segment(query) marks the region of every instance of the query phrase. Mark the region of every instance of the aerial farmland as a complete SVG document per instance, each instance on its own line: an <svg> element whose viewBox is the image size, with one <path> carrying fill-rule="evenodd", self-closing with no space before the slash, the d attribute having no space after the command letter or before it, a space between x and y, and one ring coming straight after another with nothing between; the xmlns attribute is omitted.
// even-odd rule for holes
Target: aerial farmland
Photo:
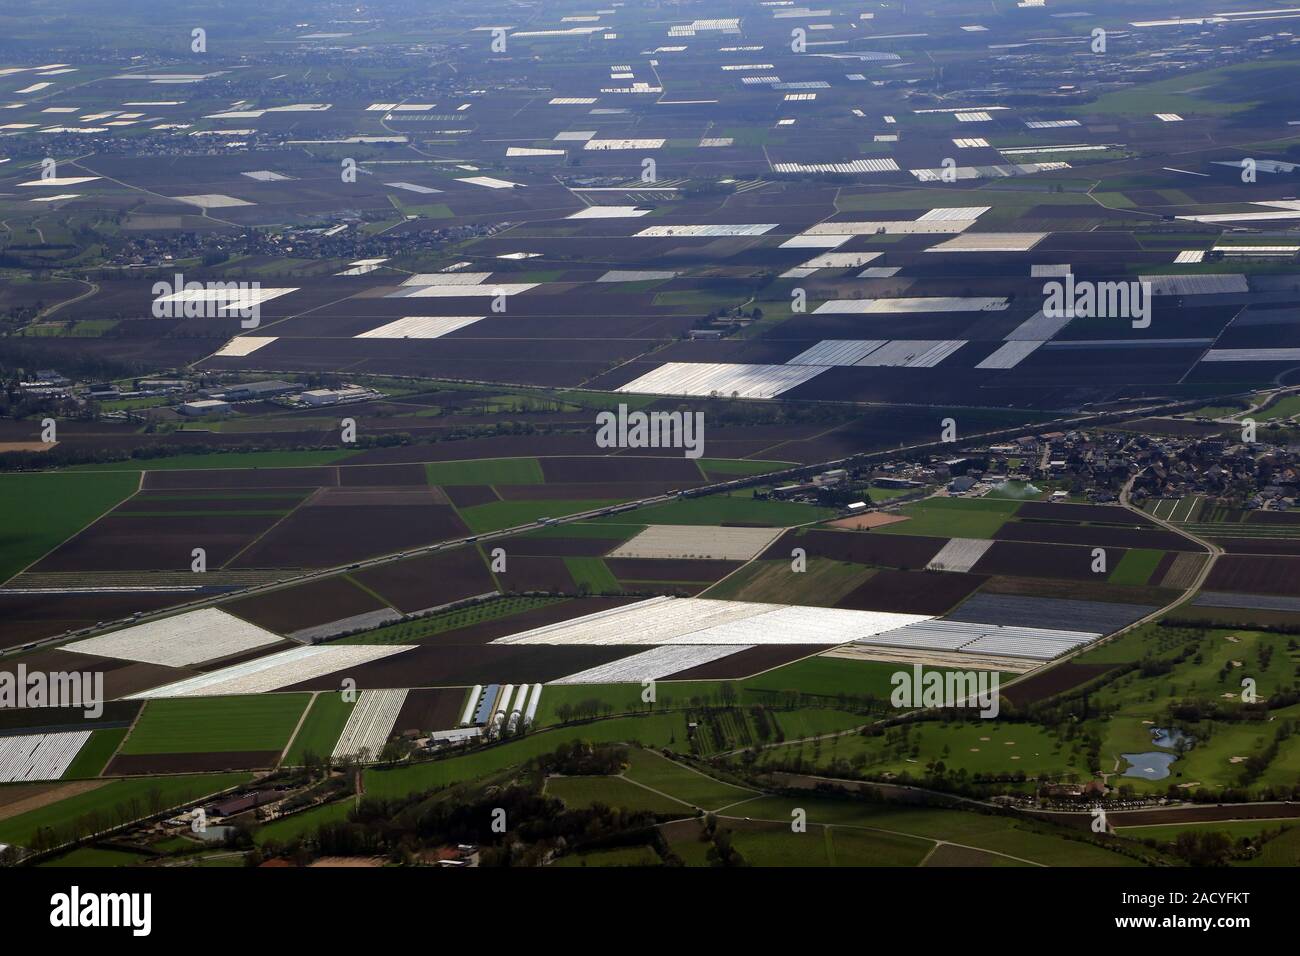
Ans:
<svg viewBox="0 0 1300 956"><path fill-rule="evenodd" d="M1235 0L1176 8L1164 0L1073 2L693 0L580 4L393 0L363 5L134 3L101 27L86 0L67 0L66 22L32 8L0 11L0 847L4 869L92 868L184 876L200 868L1054 868L1027 883L1000 873L970 892L1065 895L1073 868L1126 868L1125 879L1209 866L1252 887L1300 863L1300 120L1295 108L1300 11Z"/></svg>

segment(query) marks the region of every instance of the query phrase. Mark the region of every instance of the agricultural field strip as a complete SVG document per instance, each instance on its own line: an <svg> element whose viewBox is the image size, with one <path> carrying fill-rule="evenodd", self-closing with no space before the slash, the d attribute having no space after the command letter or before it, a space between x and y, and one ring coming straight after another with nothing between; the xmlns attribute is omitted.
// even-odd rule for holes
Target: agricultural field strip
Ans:
<svg viewBox="0 0 1300 956"><path fill-rule="evenodd" d="M707 645L669 645L658 647L569 675L548 683L561 685L572 684L636 683L648 680L655 680L750 649L752 646L738 645L711 646Z"/></svg>
<svg viewBox="0 0 1300 956"><path fill-rule="evenodd" d="M45 734L6 736L0 737L0 783L60 779L90 737L92 731L73 731Z"/></svg>
<svg viewBox="0 0 1300 956"><path fill-rule="evenodd" d="M332 759L360 756L363 752L373 760L380 754L390 735L408 694L406 689L364 690L359 696L332 752Z"/></svg>
<svg viewBox="0 0 1300 956"><path fill-rule="evenodd" d="M1204 591L1199 593L1191 604L1198 606L1291 612L1300 612L1300 597L1293 597L1277 595L1238 594L1225 592Z"/></svg>
<svg viewBox="0 0 1300 956"><path fill-rule="evenodd" d="M1001 655L1039 660L1050 660L1101 637L1101 633L1082 632L1002 625L993 625L935 619L916 624L911 624L896 630L858 639L856 643L864 645L957 651L963 653Z"/></svg>
<svg viewBox="0 0 1300 956"><path fill-rule="evenodd" d="M280 636L216 608L204 608L137 625L67 645L64 650L126 660L175 667L183 667L242 653L281 642Z"/></svg>
<svg viewBox="0 0 1300 956"><path fill-rule="evenodd" d="M620 393L645 393L649 394L707 396L715 395L765 399L774 397L804 383L825 371L825 367L748 364L668 362L616 389Z"/></svg>
<svg viewBox="0 0 1300 956"><path fill-rule="evenodd" d="M764 551L783 530L779 529L676 525L652 525L606 555L611 558L676 559L703 559L747 561Z"/></svg>
<svg viewBox="0 0 1300 956"><path fill-rule="evenodd" d="M969 572L994 542L990 539L952 538L926 566L928 570L934 570L956 572Z"/></svg>
<svg viewBox="0 0 1300 956"><path fill-rule="evenodd" d="M922 615L689 598L658 597L500 638L494 644L677 645L841 644L932 619Z"/></svg>
<svg viewBox="0 0 1300 956"><path fill-rule="evenodd" d="M264 693L340 670L357 666L412 649L409 645L314 645L292 649L131 695L127 699L148 699L170 697L198 697Z"/></svg>

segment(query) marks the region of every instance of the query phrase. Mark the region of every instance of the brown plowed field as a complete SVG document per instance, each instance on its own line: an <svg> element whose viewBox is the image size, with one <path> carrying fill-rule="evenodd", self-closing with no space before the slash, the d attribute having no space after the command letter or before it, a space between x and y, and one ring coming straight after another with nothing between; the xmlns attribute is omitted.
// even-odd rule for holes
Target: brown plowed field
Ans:
<svg viewBox="0 0 1300 956"><path fill-rule="evenodd" d="M192 592L143 592L88 594L8 594L0 592L0 648L19 646L30 641L105 621L117 620L138 611L152 611L193 600L196 595Z"/></svg>
<svg viewBox="0 0 1300 956"><path fill-rule="evenodd" d="M1153 521L1126 508L1115 506L1076 504L1062 504L1033 501L1026 501L1016 512L1017 517L1023 519L1037 519L1053 521L1090 522L1155 527Z"/></svg>
<svg viewBox="0 0 1300 956"><path fill-rule="evenodd" d="M278 633L287 633L380 609L385 605L343 576L334 576L246 598L224 605L224 609L259 626Z"/></svg>
<svg viewBox="0 0 1300 956"><path fill-rule="evenodd" d="M424 468L418 464L393 464L389 465L361 466L351 467L343 466L338 469L339 483L343 486L410 486L428 484Z"/></svg>
<svg viewBox="0 0 1300 956"><path fill-rule="evenodd" d="M1288 555L1300 555L1300 538L1293 539L1267 538L1215 538L1215 542L1229 554Z"/></svg>
<svg viewBox="0 0 1300 956"><path fill-rule="evenodd" d="M996 541L971 570L978 574L1003 575L1019 575L1087 581L1105 582L1106 574L1092 572L1092 548L1080 546L1001 541ZM1115 570L1126 551L1119 548L1106 548L1106 568L1110 571Z"/></svg>
<svg viewBox="0 0 1300 956"><path fill-rule="evenodd" d="M501 500L495 490L490 485L452 485L443 487L444 492L456 507L470 507L495 502Z"/></svg>
<svg viewBox="0 0 1300 956"><path fill-rule="evenodd" d="M813 530L800 535L793 531L785 533L765 551L762 557L768 559L789 559L793 547L805 548L808 558L820 557L863 564L904 569L923 569L948 541L944 538L903 535L874 534L870 532L830 531Z"/></svg>
<svg viewBox="0 0 1300 956"><path fill-rule="evenodd" d="M504 591L551 591L567 593L576 593L576 586L562 558L555 557L513 556L507 555L507 572L496 574Z"/></svg>
<svg viewBox="0 0 1300 956"><path fill-rule="evenodd" d="M950 610L980 587L987 578L977 574L921 571L881 570L838 601L835 606L841 608L914 614L940 615Z"/></svg>
<svg viewBox="0 0 1300 956"><path fill-rule="evenodd" d="M235 561L231 567L246 568L286 567L291 568L314 568L335 566L463 535L467 529L450 506L339 505L322 507L304 506L285 519Z"/></svg>
<svg viewBox="0 0 1300 956"><path fill-rule="evenodd" d="M221 566L280 519L274 515L214 515L208 516L130 517L109 515L77 534L39 562L32 571L76 571L191 570L193 548L205 548L208 569L213 570Z"/></svg>
<svg viewBox="0 0 1300 956"><path fill-rule="evenodd" d="M393 732L399 734L412 730L424 732L454 728L458 724L468 694L462 689L418 689L409 692L393 727Z"/></svg>
<svg viewBox="0 0 1300 956"><path fill-rule="evenodd" d="M649 482L688 482L698 484L703 480L695 461L682 457L607 457L543 458L541 464L546 481L558 483Z"/></svg>
<svg viewBox="0 0 1300 956"><path fill-rule="evenodd" d="M1004 689L1002 693L1019 707L1066 692L1111 670L1115 666L1108 664L1086 664L1067 662L1035 675Z"/></svg>
<svg viewBox="0 0 1300 956"><path fill-rule="evenodd" d="M411 613L495 591L497 586L478 550L473 547L463 547L448 551L420 556L357 571L352 575L366 587L380 595L403 613Z"/></svg>
<svg viewBox="0 0 1300 956"><path fill-rule="evenodd" d="M1230 554L1219 557L1204 584L1205 590L1216 591L1288 595L1300 595L1300 557L1261 556Z"/></svg>
<svg viewBox="0 0 1300 956"><path fill-rule="evenodd" d="M576 557L587 556L594 557L603 555L622 542L622 537L601 538L587 537L570 538L545 536L523 536L499 541L497 545L503 548L509 556L522 555Z"/></svg>
<svg viewBox="0 0 1300 956"><path fill-rule="evenodd" d="M261 511L269 510L288 511L300 502L307 494L307 489L292 495L256 497L204 497L178 498L169 493L163 496L142 492L124 502L115 510L115 514L191 512L201 511L207 513Z"/></svg>
<svg viewBox="0 0 1300 956"><path fill-rule="evenodd" d="M500 682L546 682L644 651L644 646L565 646L510 644L455 645L426 644L409 651L353 668L339 671L282 689L288 691L336 689L344 678L354 679L359 689L432 686L462 686Z"/></svg>
<svg viewBox="0 0 1300 956"><path fill-rule="evenodd" d="M1105 527L1097 525L1066 525L1029 521L1008 521L993 536L996 541L1024 541L1112 548L1141 548L1180 551L1202 551L1195 543L1173 532Z"/></svg>
<svg viewBox="0 0 1300 956"><path fill-rule="evenodd" d="M605 561L606 567L621 581L716 582L739 567L744 563L739 561L630 558L612 558Z"/></svg>

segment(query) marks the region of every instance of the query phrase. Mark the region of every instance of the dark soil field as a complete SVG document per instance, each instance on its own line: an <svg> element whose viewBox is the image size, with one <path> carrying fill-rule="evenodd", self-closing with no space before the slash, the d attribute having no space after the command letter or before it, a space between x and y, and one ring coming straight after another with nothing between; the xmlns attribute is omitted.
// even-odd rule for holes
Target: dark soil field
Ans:
<svg viewBox="0 0 1300 956"><path fill-rule="evenodd" d="M462 547L451 550L388 563L354 572L355 579L382 597L403 613L411 613L496 591L497 586L479 551L473 547Z"/></svg>
<svg viewBox="0 0 1300 956"><path fill-rule="evenodd" d="M992 536L999 541L1030 541L1109 548L1143 548L1179 551L1204 551L1197 544L1182 536L1169 531L1106 527L1095 525L1066 525L1035 521L1008 521Z"/></svg>
<svg viewBox="0 0 1300 956"><path fill-rule="evenodd" d="M0 648L17 646L38 638L51 636L104 621L118 620L137 611L147 612L194 600L195 592L142 592L86 594L0 594Z"/></svg>
<svg viewBox="0 0 1300 956"><path fill-rule="evenodd" d="M1030 543L1011 541L996 541L972 568L975 573L993 575L1018 575L1088 581L1105 581L1106 574L1092 571L1092 548L1083 546ZM1107 573L1115 568L1126 552L1120 548L1106 548Z"/></svg>
<svg viewBox="0 0 1300 956"><path fill-rule="evenodd" d="M1215 563L1204 585L1205 590L1265 594L1300 595L1300 557L1261 556L1231 554L1220 557Z"/></svg>
<svg viewBox="0 0 1300 956"><path fill-rule="evenodd" d="M1023 503L1017 513L1017 518L1070 522L1090 522L1150 527L1155 527L1154 522L1143 516L1126 508L1115 506L1076 504L1062 504L1034 501L1028 501Z"/></svg>
<svg viewBox="0 0 1300 956"><path fill-rule="evenodd" d="M259 626L278 633L288 633L380 609L384 606L371 595L343 576L334 576L242 599L223 605L224 609Z"/></svg>
<svg viewBox="0 0 1300 956"><path fill-rule="evenodd" d="M44 671L104 673L104 694L111 699L127 696L147 689L194 676L197 672L189 669L126 661L53 648L0 661L0 671L16 674L19 663L26 665L28 672Z"/></svg>
<svg viewBox="0 0 1300 956"><path fill-rule="evenodd" d="M1027 678L1003 689L1002 693L1020 707L1066 692L1111 670L1114 665L1067 662Z"/></svg>
<svg viewBox="0 0 1300 956"><path fill-rule="evenodd" d="M694 461L683 457L629 457L543 458L540 463L547 483L589 483L628 482L632 483L655 482L677 482L696 484L702 483L702 476Z"/></svg>
<svg viewBox="0 0 1300 956"><path fill-rule="evenodd" d="M243 568L310 568L331 567L461 536L467 531L463 523L449 505L322 505L308 504L297 510L241 555L232 566Z"/></svg>
<svg viewBox="0 0 1300 956"><path fill-rule="evenodd" d="M621 581L707 582L713 583L740 567L743 562L720 560L700 560L612 558L605 561L606 567Z"/></svg>
<svg viewBox="0 0 1300 956"><path fill-rule="evenodd" d="M496 485L496 490L502 500L566 500L639 499L659 496L678 490L705 484L697 472L695 480L635 481L572 482L564 483L552 481L546 484L516 485Z"/></svg>
<svg viewBox="0 0 1300 956"><path fill-rule="evenodd" d="M921 569L947 544L947 539L907 535L876 535L869 532L812 530L801 534L792 530L783 535L762 554L765 559L790 559L792 548L804 548L808 557L820 557L869 565L902 569Z"/></svg>
<svg viewBox="0 0 1300 956"><path fill-rule="evenodd" d="M445 486L443 490L451 502L458 507L471 507L501 500L498 494L490 485L457 485L455 486Z"/></svg>
<svg viewBox="0 0 1300 956"><path fill-rule="evenodd" d="M160 517L108 515L73 537L39 562L32 570L41 572L60 571L119 571L150 570L191 571L193 548L204 548L208 567L211 571L222 566L275 524L278 519L275 515L218 515L180 515Z"/></svg>
<svg viewBox="0 0 1300 956"><path fill-rule="evenodd" d="M399 734L414 731L423 732L455 728L460 718L467 696L464 690L424 689L409 692L394 725L393 732Z"/></svg>
<svg viewBox="0 0 1300 956"><path fill-rule="evenodd" d="M591 537L575 537L571 538L542 535L528 535L501 540L499 544L510 556L521 555L555 556L568 557L600 557L621 543L624 539L620 537L603 538Z"/></svg>
<svg viewBox="0 0 1300 956"><path fill-rule="evenodd" d="M576 585L561 557L510 556L508 551L506 572L496 574L503 590L508 592L547 591L572 594L576 592Z"/></svg>
<svg viewBox="0 0 1300 956"><path fill-rule="evenodd" d="M914 614L941 615L950 610L981 586L986 579L982 575L933 571L881 570L837 602L835 606L841 608Z"/></svg>
<svg viewBox="0 0 1300 956"><path fill-rule="evenodd" d="M1236 538L1216 538L1212 540L1230 554L1283 555L1300 556L1300 539Z"/></svg>
<svg viewBox="0 0 1300 956"><path fill-rule="evenodd" d="M337 689L341 680L353 678L358 689L402 687L468 686L476 683L511 682L547 682L643 651L643 646L566 646L503 644L455 645L429 644L351 669L343 670L282 689L288 691Z"/></svg>

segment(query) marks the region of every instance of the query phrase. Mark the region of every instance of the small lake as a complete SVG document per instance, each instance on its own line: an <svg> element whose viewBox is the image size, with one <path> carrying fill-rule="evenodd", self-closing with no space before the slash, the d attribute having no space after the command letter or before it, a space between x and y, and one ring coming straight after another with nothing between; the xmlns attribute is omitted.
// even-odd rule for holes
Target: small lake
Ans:
<svg viewBox="0 0 1300 956"><path fill-rule="evenodd" d="M1127 753L1121 755L1131 766L1124 772L1123 776L1130 777L1137 777L1149 780L1166 779L1170 774L1170 766L1178 759L1176 754L1161 752L1149 752L1133 754Z"/></svg>

